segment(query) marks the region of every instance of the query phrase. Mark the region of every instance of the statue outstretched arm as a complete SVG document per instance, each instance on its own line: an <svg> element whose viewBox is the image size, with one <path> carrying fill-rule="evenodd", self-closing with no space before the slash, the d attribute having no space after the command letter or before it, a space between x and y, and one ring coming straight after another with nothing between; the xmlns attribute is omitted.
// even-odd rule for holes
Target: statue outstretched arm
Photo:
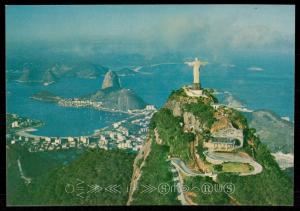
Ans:
<svg viewBox="0 0 300 211"><path fill-rule="evenodd" d="M206 62L201 62L201 65L205 66L206 65L209 63L205 61Z"/></svg>
<svg viewBox="0 0 300 211"><path fill-rule="evenodd" d="M195 64L192 62L183 62L186 64L190 66L193 66Z"/></svg>

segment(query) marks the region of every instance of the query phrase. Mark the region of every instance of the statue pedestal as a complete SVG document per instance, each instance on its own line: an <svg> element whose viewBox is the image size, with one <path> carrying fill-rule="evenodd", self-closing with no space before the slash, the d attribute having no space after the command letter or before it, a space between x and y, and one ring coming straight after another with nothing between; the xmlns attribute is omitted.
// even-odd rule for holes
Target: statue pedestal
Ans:
<svg viewBox="0 0 300 211"><path fill-rule="evenodd" d="M195 89L191 87L184 87L184 90L187 95L191 97L207 97L207 96L203 94L203 90L199 89Z"/></svg>
<svg viewBox="0 0 300 211"><path fill-rule="evenodd" d="M196 90L200 90L201 88L201 87L200 83L193 83L193 89Z"/></svg>

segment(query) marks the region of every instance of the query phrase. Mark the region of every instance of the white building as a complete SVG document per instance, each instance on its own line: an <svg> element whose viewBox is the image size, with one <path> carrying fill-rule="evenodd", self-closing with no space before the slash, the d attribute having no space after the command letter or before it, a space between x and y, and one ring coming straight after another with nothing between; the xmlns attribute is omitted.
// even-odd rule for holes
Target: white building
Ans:
<svg viewBox="0 0 300 211"><path fill-rule="evenodd" d="M111 139L115 139L115 133L111 131L110 131L109 135Z"/></svg>
<svg viewBox="0 0 300 211"><path fill-rule="evenodd" d="M186 94L190 97L202 97L207 98L207 97L204 93L203 95L203 91L198 89L198 90L193 89L190 87L184 86L186 87L183 87L184 90Z"/></svg>
<svg viewBox="0 0 300 211"><path fill-rule="evenodd" d="M100 146L104 146L107 145L108 141L105 139L100 139L99 144Z"/></svg>
<svg viewBox="0 0 300 211"><path fill-rule="evenodd" d="M54 144L55 143L57 145L61 144L61 142L60 138L55 138Z"/></svg>
<svg viewBox="0 0 300 211"><path fill-rule="evenodd" d="M215 109L217 109L222 105L218 104L211 104L211 106Z"/></svg>
<svg viewBox="0 0 300 211"><path fill-rule="evenodd" d="M148 128L141 128L140 131L142 133L144 133L148 131Z"/></svg>
<svg viewBox="0 0 300 211"><path fill-rule="evenodd" d="M119 126L119 131L120 131L126 136L130 135L129 134L129 133L128 129L122 126L120 128Z"/></svg>
<svg viewBox="0 0 300 211"><path fill-rule="evenodd" d="M122 134L118 133L117 134L117 139L118 141L122 141L126 139L125 138Z"/></svg>
<svg viewBox="0 0 300 211"><path fill-rule="evenodd" d="M18 121L14 121L13 123L12 121L11 127L14 128L19 127Z"/></svg>
<svg viewBox="0 0 300 211"><path fill-rule="evenodd" d="M123 143L118 143L117 146L117 148L121 149L122 147L123 149L122 145L123 147Z"/></svg>
<svg viewBox="0 0 300 211"><path fill-rule="evenodd" d="M91 143L90 145L89 143L89 148L96 148L97 146L97 144L95 143Z"/></svg>
<svg viewBox="0 0 300 211"><path fill-rule="evenodd" d="M113 123L113 127L116 128L118 128L121 124L121 122L115 122L117 123Z"/></svg>
<svg viewBox="0 0 300 211"><path fill-rule="evenodd" d="M108 150L108 147L105 145L100 145L99 148L101 149Z"/></svg>
<svg viewBox="0 0 300 211"><path fill-rule="evenodd" d="M62 147L62 149L65 149L69 147L65 144L63 144Z"/></svg>
<svg viewBox="0 0 300 211"><path fill-rule="evenodd" d="M52 146L51 144L48 148L48 150L53 150L54 148L53 144Z"/></svg>
<svg viewBox="0 0 300 211"><path fill-rule="evenodd" d="M153 105L146 105L146 110L155 110L155 106Z"/></svg>
<svg viewBox="0 0 300 211"><path fill-rule="evenodd" d="M212 133L212 137L219 138L223 138L238 139L241 143L241 148L243 145L243 130L241 129L236 129L231 125L230 127L216 131L217 132Z"/></svg>
<svg viewBox="0 0 300 211"><path fill-rule="evenodd" d="M87 138L88 137L81 136L80 138L80 142L82 142L84 144L89 144L89 142Z"/></svg>
<svg viewBox="0 0 300 211"><path fill-rule="evenodd" d="M68 137L67 140L68 138L68 142L74 142L74 138L72 137Z"/></svg>
<svg viewBox="0 0 300 211"><path fill-rule="evenodd" d="M75 142L72 142L68 145L71 147L75 147L76 146Z"/></svg>

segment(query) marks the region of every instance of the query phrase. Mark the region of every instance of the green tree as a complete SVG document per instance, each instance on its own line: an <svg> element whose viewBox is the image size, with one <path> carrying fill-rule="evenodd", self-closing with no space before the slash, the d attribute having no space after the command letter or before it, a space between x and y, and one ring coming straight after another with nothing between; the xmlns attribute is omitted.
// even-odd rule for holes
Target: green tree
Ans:
<svg viewBox="0 0 300 211"><path fill-rule="evenodd" d="M219 172L221 172L223 167L222 165L215 165L214 166L213 165L214 171Z"/></svg>
<svg viewBox="0 0 300 211"><path fill-rule="evenodd" d="M190 133L184 133L184 137L185 141L187 141L189 143L194 141L195 139L195 134L193 133L188 132Z"/></svg>

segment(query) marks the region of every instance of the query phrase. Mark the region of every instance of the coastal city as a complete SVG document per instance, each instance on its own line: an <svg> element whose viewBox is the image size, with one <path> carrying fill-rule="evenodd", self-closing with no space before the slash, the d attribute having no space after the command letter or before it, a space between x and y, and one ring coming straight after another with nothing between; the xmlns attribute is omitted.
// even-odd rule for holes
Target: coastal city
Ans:
<svg viewBox="0 0 300 211"><path fill-rule="evenodd" d="M77 98L73 99L61 99L58 101L58 105L66 107L92 107L97 109L98 108L102 108L103 104L102 102L93 102L89 100L81 100Z"/></svg>
<svg viewBox="0 0 300 211"><path fill-rule="evenodd" d="M19 144L26 147L30 153L31 152L61 150L73 148L83 149L81 148L98 148L106 150L117 149L115 148L128 150L135 153L141 149L147 136L148 126L150 122L152 115L156 112L156 108L152 105L148 105L143 109L130 110L131 115L127 118L121 121L113 123L112 125L96 130L93 134L84 136L75 137L71 136L67 137L52 137L35 135L30 133L37 130L36 127L40 127L42 124L40 121L27 119L23 117L20 117L15 114L7 114L7 133L6 138L8 143L13 144Z"/></svg>
<svg viewBox="0 0 300 211"><path fill-rule="evenodd" d="M134 112L134 110L123 111L123 110L118 109L114 108L110 108L104 107L103 103L102 102L87 100L85 100L77 98L71 98L69 99L61 99L58 101L58 105L60 106L67 107L72 107L81 108L85 107L92 108L98 110L112 112L126 113L129 114Z"/></svg>

